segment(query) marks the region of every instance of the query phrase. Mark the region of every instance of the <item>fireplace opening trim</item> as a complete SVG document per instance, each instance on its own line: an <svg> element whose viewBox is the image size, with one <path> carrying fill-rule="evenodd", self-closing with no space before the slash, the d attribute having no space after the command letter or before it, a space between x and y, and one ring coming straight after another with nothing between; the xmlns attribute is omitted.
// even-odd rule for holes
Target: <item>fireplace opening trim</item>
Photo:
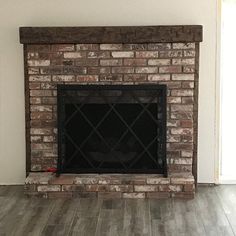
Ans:
<svg viewBox="0 0 236 236"><path fill-rule="evenodd" d="M61 85L57 85L58 113L58 164L57 173L149 173L162 174L167 178L166 145L166 94L167 90L166 85ZM128 117L132 114L127 110L121 114L118 107L121 103L123 108L127 104L132 111L132 105L138 109L133 117L128 121L125 113L129 113ZM100 113L100 117L91 108L86 114L81 110L88 108L90 103L94 106L105 105L105 111ZM73 110L72 114L66 115L66 106ZM106 122L109 116L116 120L108 124ZM94 134L96 141L101 143L94 148ZM103 135L108 132L104 130L109 130L110 139ZM97 116L95 123L90 120ZM93 156L96 152L100 158ZM69 147L74 150L71 154L70 152ZM112 139L112 144L106 140ZM133 144L127 145L130 140ZM85 130L83 126L89 126ZM117 133L120 133L117 138ZM148 109L152 106L151 110Z"/></svg>

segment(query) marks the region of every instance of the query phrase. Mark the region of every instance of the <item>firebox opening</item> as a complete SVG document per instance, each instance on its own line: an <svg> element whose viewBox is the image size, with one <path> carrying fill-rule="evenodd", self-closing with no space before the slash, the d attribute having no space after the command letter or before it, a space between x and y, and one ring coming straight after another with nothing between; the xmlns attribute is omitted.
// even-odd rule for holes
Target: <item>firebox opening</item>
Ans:
<svg viewBox="0 0 236 236"><path fill-rule="evenodd" d="M112 86L108 86L106 90L101 90L101 86L97 86L97 91L93 85L92 90L81 87L65 86L60 85L58 94L59 140L59 169L61 172L76 173L151 173L166 174L165 134L165 109L164 87L162 86L155 90L148 90L138 86L139 90L135 90L136 86L132 86L128 89L123 90L122 87Z"/></svg>

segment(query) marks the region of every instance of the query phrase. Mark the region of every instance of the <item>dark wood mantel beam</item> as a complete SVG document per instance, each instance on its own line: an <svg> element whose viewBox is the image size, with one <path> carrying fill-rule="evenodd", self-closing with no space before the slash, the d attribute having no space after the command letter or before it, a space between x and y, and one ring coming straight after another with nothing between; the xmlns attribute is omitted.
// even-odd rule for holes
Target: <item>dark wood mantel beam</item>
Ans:
<svg viewBox="0 0 236 236"><path fill-rule="evenodd" d="M189 43L190 42L202 42L202 25L175 25L173 26L125 26L103 27L20 27L20 42L23 44L56 44L79 43L154 43L177 42Z"/></svg>

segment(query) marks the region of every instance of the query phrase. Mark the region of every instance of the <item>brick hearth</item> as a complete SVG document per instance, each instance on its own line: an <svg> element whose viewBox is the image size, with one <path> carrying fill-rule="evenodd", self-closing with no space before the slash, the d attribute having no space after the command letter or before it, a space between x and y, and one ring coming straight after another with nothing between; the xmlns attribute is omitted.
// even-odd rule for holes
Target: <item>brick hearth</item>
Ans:
<svg viewBox="0 0 236 236"><path fill-rule="evenodd" d="M104 174L100 175L92 174L80 174L76 175L72 174L64 174L57 178L54 174L48 173L31 173L29 177L26 179L25 190L26 194L30 196L39 196L47 198L60 197L90 197L113 198L167 198L171 197L184 198L193 198L195 186L194 183L194 179L191 174L180 175L176 174L164 179L161 175L147 174L149 175L141 174Z"/></svg>
<svg viewBox="0 0 236 236"><path fill-rule="evenodd" d="M26 118L27 156L27 171L29 175L26 180L25 190L27 194L48 197L60 196L67 197L76 196L140 198L149 197L155 198L172 197L194 197L194 182L193 173L196 179L197 129L198 68L199 52L199 43L201 39L201 26L186 26L188 30L181 26L176 27L168 26L158 30L159 36L152 37L157 31L153 32L146 37L143 32L145 42L139 42L138 39L132 38L131 42L126 43L128 36L124 36L117 41L106 43L96 35L91 39L92 43L88 42L88 37L80 37L79 32L74 29L78 35L74 34L66 41L65 37L60 36L60 31L56 31L59 36L56 40L55 32L49 28L45 28L47 37L42 34L44 28L40 28L40 34L36 34L38 28L21 28L21 42L24 43L25 55ZM50 173L44 173L49 168L57 166L57 93L56 88L57 84L166 84L168 89L167 100L167 150L168 178L154 175L125 175L121 174L109 175L70 175L64 174L58 178Z"/></svg>

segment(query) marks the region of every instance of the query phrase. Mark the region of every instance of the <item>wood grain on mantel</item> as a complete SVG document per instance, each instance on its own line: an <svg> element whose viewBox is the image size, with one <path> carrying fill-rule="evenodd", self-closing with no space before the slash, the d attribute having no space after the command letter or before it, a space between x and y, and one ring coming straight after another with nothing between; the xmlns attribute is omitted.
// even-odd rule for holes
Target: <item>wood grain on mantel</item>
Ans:
<svg viewBox="0 0 236 236"><path fill-rule="evenodd" d="M202 32L202 25L174 25L172 26L124 26L102 27L20 27L20 42L23 44L49 44L84 43L154 43L177 42L187 43L192 42L201 42L203 37Z"/></svg>

